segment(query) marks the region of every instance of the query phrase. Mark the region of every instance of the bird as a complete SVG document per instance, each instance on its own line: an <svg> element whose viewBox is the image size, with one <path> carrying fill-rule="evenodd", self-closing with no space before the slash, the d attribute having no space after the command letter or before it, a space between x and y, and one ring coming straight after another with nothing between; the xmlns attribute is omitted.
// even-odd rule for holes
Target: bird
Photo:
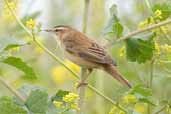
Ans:
<svg viewBox="0 0 171 114"><path fill-rule="evenodd" d="M81 32L70 26L64 25L57 25L50 29L46 29L43 31L54 33L58 40L64 52L64 56L71 61L79 66L83 67L84 68L89 69L90 73L93 69L100 69L106 72L111 75L111 76L122 84L128 87L128 88L132 88L132 87L128 80L123 77L119 71L118 73L116 61L110 56L104 48L103 46L102 46L94 40L89 38L88 36Z"/></svg>

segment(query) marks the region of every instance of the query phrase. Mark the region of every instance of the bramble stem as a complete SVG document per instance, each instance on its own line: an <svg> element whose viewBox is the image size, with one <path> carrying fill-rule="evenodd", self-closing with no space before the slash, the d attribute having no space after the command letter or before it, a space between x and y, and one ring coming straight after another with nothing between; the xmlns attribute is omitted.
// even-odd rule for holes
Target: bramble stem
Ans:
<svg viewBox="0 0 171 114"><path fill-rule="evenodd" d="M79 79L79 75L73 71L66 65L64 64L62 60L61 60L54 54L44 46L41 42L36 39L34 34L29 31L17 16L14 11L10 8L7 0L4 0L5 3L13 16L16 20L19 25L24 29L22 30L25 30L28 35L32 38L33 38L34 43L42 49L57 62L60 64L69 71L72 75L73 76L77 79ZM117 107L121 110L125 112L126 112L126 109L122 108L124 107L118 106L118 104L110 98L106 96L102 93L92 86L88 84L88 88L93 91L97 94L103 98L107 101L111 103L111 104L116 106Z"/></svg>

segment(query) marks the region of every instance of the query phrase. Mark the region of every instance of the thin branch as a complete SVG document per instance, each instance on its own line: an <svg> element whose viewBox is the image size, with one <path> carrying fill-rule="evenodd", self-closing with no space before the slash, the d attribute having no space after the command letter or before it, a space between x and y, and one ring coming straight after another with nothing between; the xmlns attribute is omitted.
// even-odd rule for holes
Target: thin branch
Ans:
<svg viewBox="0 0 171 114"><path fill-rule="evenodd" d="M145 0L145 2L151 14L153 13L152 7L150 1L149 0ZM159 27L160 31L161 31L168 42L169 43L171 43L171 42L168 35L165 33L163 28L161 27ZM155 23L159 23L155 20L154 21Z"/></svg>
<svg viewBox="0 0 171 114"><path fill-rule="evenodd" d="M153 114L158 114L165 110L166 106L165 106L158 111Z"/></svg>
<svg viewBox="0 0 171 114"><path fill-rule="evenodd" d="M5 80L0 77L0 83L2 84L12 93L23 102L27 101L26 100L26 98L24 98L24 97L19 94L21 93L19 93L10 86Z"/></svg>
<svg viewBox="0 0 171 114"><path fill-rule="evenodd" d="M114 43L123 41L128 39L136 35L144 32L149 31L154 29L168 24L171 23L171 19L170 19L163 21L156 24L151 25L147 27L145 27L141 29L136 30L130 33L125 36L118 38L119 39L115 41L108 45L107 44L107 48L108 46L112 46Z"/></svg>
<svg viewBox="0 0 171 114"><path fill-rule="evenodd" d="M73 71L66 65L61 61L63 60L61 60L54 54L50 51L40 42L34 37L36 36L33 36L31 32L27 29L21 21L16 15L14 11L10 8L7 0L4 0L11 13L18 23L27 33L32 39L33 37L33 39L37 46L39 46L41 48L50 56L56 61L60 64L70 72L71 72L71 73L76 79L80 79L79 78L78 74L77 74ZM123 111L126 112L126 110L122 107L117 105L117 103L115 102L110 98L106 96L102 93L92 86L88 84L88 88L93 91L97 94L102 97L107 101L111 103L113 105L114 105Z"/></svg>
<svg viewBox="0 0 171 114"><path fill-rule="evenodd" d="M118 41L126 40L127 39L138 34L151 30L153 30L154 29L168 24L171 23L171 19L168 19L168 20L160 22L161 23L154 24L150 26L137 30L132 32L125 36L118 39Z"/></svg>

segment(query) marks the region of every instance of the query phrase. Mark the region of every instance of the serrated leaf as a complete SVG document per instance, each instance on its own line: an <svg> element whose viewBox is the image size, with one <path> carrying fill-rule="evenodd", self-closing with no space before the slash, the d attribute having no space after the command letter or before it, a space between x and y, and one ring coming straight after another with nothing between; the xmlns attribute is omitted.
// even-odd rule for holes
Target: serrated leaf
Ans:
<svg viewBox="0 0 171 114"><path fill-rule="evenodd" d="M129 61L133 62L144 63L148 60L151 60L152 59L155 48L154 45L155 47L153 39L155 36L155 34L153 34L151 35L147 38L147 40L142 39L138 38L134 39L136 38L131 38L127 40L126 41L126 56Z"/></svg>
<svg viewBox="0 0 171 114"><path fill-rule="evenodd" d="M152 9L154 13L156 10L161 10L162 14L161 12L161 17L163 17L159 20L164 20L168 18L171 14L171 6L170 1L169 3L155 4Z"/></svg>
<svg viewBox="0 0 171 114"><path fill-rule="evenodd" d="M41 87L33 85L24 84L23 86L22 86L18 89L16 90L23 96L25 96L25 98L28 98L29 94L30 96L31 91L37 90L38 89L44 91L45 89ZM21 105L23 105L23 102L19 99L16 97L14 97L15 103Z"/></svg>
<svg viewBox="0 0 171 114"><path fill-rule="evenodd" d="M10 97L1 97L0 100L0 114L27 114L27 111L23 108L15 104Z"/></svg>
<svg viewBox="0 0 171 114"><path fill-rule="evenodd" d="M52 101L62 101L62 98L70 92L68 91L58 90L58 91L55 96L52 97Z"/></svg>
<svg viewBox="0 0 171 114"><path fill-rule="evenodd" d="M23 61L22 60L21 58L14 57L10 56L10 57L4 59L2 62L12 66L24 72L25 74L26 79L36 79L36 75L32 68L29 66Z"/></svg>
<svg viewBox="0 0 171 114"><path fill-rule="evenodd" d="M22 46L27 44L29 43L24 42L26 41L15 39L17 38L0 38L0 52L8 50L12 48L14 48Z"/></svg>
<svg viewBox="0 0 171 114"><path fill-rule="evenodd" d="M29 96L26 102L26 105L29 111L33 113L40 114L46 114L47 109L48 105L48 94L45 92L38 89L33 91L32 91Z"/></svg>

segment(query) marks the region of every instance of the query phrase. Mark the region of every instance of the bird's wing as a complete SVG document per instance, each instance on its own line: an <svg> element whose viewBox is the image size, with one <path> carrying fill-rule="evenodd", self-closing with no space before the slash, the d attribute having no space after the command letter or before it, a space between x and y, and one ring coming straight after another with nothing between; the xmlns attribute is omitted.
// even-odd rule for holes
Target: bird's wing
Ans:
<svg viewBox="0 0 171 114"><path fill-rule="evenodd" d="M111 58L103 48L93 41L90 47L86 48L84 51L80 51L79 55L83 58L89 61L100 63L108 64L112 64L116 66L116 62Z"/></svg>

